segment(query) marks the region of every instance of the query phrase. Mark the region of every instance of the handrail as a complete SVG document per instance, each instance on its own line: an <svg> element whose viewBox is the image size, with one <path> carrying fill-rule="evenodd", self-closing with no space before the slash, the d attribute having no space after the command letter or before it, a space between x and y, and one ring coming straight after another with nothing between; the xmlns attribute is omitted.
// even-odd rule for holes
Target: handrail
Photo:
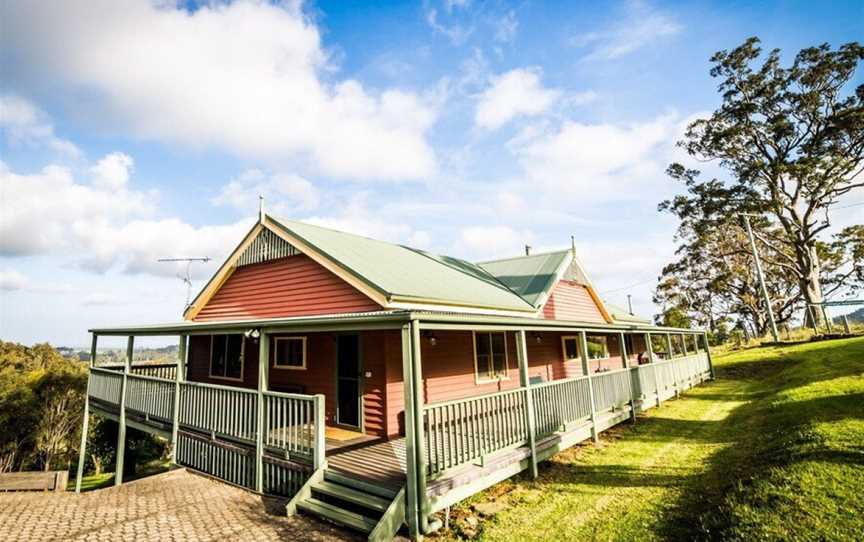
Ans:
<svg viewBox="0 0 864 542"><path fill-rule="evenodd" d="M131 373L127 373L127 379L134 379L155 381L162 383L174 383L175 381L174 379L170 379L159 377Z"/></svg>
<svg viewBox="0 0 864 542"><path fill-rule="evenodd" d="M443 407L455 405L462 403L480 399L489 399L510 394L516 394L525 389L518 387L512 389L483 394L474 395L467 397L444 401L436 402L423 405L424 410L430 409L436 407Z"/></svg>
<svg viewBox="0 0 864 542"><path fill-rule="evenodd" d="M182 384L186 386L201 387L203 388L220 389L227 391L245 393L256 395L258 391L251 389L245 388L201 382L184 380Z"/></svg>
<svg viewBox="0 0 864 542"><path fill-rule="evenodd" d="M269 390L261 392L266 396L279 397L283 398L313 401L316 399L314 395L294 393L289 393Z"/></svg>

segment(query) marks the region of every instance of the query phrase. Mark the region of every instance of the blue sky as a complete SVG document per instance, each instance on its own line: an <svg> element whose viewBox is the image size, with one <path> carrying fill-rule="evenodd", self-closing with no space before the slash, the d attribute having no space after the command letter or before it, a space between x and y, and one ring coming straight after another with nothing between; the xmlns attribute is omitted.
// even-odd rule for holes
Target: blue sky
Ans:
<svg viewBox="0 0 864 542"><path fill-rule="evenodd" d="M835 46L864 37L864 6L859 2L619 2L428 2L204 3L73 1L58 4L9 1L0 6L0 276L0 337L27 343L87 344L87 326L179 320L186 291L174 268L155 259L176 256L224 257L254 219L259 191L274 213L474 260L518 254L526 242L538 250L566 247L572 234L591 277L608 300L623 305L629 292L639 313L654 314L650 293L660 268L672 258L675 221L656 212L657 203L678 190L662 173L670 161L686 159L674 146L687 122L717 107L716 82L708 76L710 54L756 35L789 58L801 48L827 41ZM834 224L864 223L861 206L839 211ZM216 263L193 268L198 288Z"/></svg>

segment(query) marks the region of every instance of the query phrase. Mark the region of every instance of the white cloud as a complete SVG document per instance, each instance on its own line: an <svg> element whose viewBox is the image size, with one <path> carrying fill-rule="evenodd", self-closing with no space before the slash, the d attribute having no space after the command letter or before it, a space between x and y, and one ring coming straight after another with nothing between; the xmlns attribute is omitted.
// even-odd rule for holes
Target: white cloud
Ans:
<svg viewBox="0 0 864 542"><path fill-rule="evenodd" d="M172 3L141 0L119 3L112 0L78 0L55 4L21 1L3 2L0 17L16 24L5 26L0 41L7 81L83 96L74 106L111 125L126 127L139 137L203 148L216 147L241 156L277 160L303 158L315 171L345 179L403 179L428 177L436 171L435 155L425 138L437 113L415 93L392 88L373 93L351 78L331 83L332 71L317 27L305 17L298 2L273 4L261 1L205 4L192 12Z"/></svg>
<svg viewBox="0 0 864 542"><path fill-rule="evenodd" d="M266 212L288 218L296 212L313 210L318 207L320 198L318 191L310 181L295 174L268 174L258 169L251 169L243 172L223 186L219 194L210 201L217 205L225 205L252 214L257 208L259 195L264 195Z"/></svg>
<svg viewBox="0 0 864 542"><path fill-rule="evenodd" d="M393 243L402 243L417 248L427 248L432 238L427 232L413 228L407 222L393 219L386 213L382 213L375 209L371 209L368 203L370 195L364 191L354 195L343 208L333 211L327 215L314 215L302 219L301 221L317 225Z"/></svg>
<svg viewBox="0 0 864 542"><path fill-rule="evenodd" d="M497 20L495 24L495 30L494 39L499 42L506 43L513 41L517 32L519 23L514 10L510 10L502 17Z"/></svg>
<svg viewBox="0 0 864 542"><path fill-rule="evenodd" d="M134 166L134 160L128 155L121 152L115 152L107 155L97 162L97 164L90 169L93 176L93 183L97 188L112 191L122 190L127 184Z"/></svg>
<svg viewBox="0 0 864 542"><path fill-rule="evenodd" d="M148 214L152 211L152 201L148 195L140 192L105 190L97 186L76 182L70 169L52 164L33 174L16 174L0 161L0 193L2 197L2 211L0 215L0 255L11 256L34 254L66 247L75 231L100 220L110 221Z"/></svg>
<svg viewBox="0 0 864 542"><path fill-rule="evenodd" d="M494 78L491 85L481 96L475 114L475 124L480 127L493 130L499 128L517 116L530 116L544 113L561 95L560 90L544 88L540 80L541 72L539 68L522 68L512 70Z"/></svg>
<svg viewBox="0 0 864 542"><path fill-rule="evenodd" d="M658 180L665 178L664 171L674 150L674 144L681 125L676 114L665 114L649 122L623 125L609 124L586 124L575 122L566 122L558 129L546 132L534 138L524 137L511 146L530 180L557 191L590 193L593 203L598 204L609 197L631 197L655 191Z"/></svg>
<svg viewBox="0 0 864 542"><path fill-rule="evenodd" d="M506 225L498 225L496 226L473 226L465 228L461 231L460 236L453 250L455 254L463 254L467 257L476 260L480 260L518 255L522 253L525 244L530 244L534 236L530 231L518 231Z"/></svg>
<svg viewBox="0 0 864 542"><path fill-rule="evenodd" d="M251 224L248 220L229 225L196 227L174 218L153 219L153 195L97 183L90 184L77 181L70 169L51 164L35 174L17 174L0 162L0 193L2 197L2 211L0 215L0 255L7 257L46 254L62 258L76 266L99 272L115 269L128 273L144 273L173 277L183 266L156 262L161 257L209 256L217 259L203 270L209 270L234 247Z"/></svg>
<svg viewBox="0 0 864 542"><path fill-rule="evenodd" d="M13 145L21 144L33 146L45 145L54 150L73 157L79 157L82 153L74 144L55 135L53 126L45 113L29 101L19 96L11 94L2 94L0 98L0 130L5 133L8 142Z"/></svg>
<svg viewBox="0 0 864 542"><path fill-rule="evenodd" d="M447 37L453 45L457 46L465 43L470 36L474 31L473 27L466 27L458 23L454 23L449 25L442 23L439 19L439 13L437 9L432 7L427 7L425 12L427 24L435 31ZM451 14L453 6L464 7L467 2L455 2L447 5L447 11Z"/></svg>
<svg viewBox="0 0 864 542"><path fill-rule="evenodd" d="M11 269L6 269L4 270L0 270L0 290L7 291L11 291L23 289L27 286L28 282L27 278L23 274Z"/></svg>
<svg viewBox="0 0 864 542"><path fill-rule="evenodd" d="M632 53L644 47L655 43L661 38L678 34L684 27L673 17L653 9L643 2L635 1L628 4L620 21L603 30L582 34L574 37L571 41L572 45L579 47L587 47L591 50L583 60L612 60Z"/></svg>

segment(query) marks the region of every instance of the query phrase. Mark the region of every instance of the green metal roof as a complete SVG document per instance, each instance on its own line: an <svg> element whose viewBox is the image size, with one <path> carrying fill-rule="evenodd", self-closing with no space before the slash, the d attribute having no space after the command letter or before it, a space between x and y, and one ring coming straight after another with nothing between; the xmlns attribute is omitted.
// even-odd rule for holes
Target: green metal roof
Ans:
<svg viewBox="0 0 864 542"><path fill-rule="evenodd" d="M635 314L631 314L626 310L618 306L609 303L604 300L604 304L614 321L619 322L623 322L645 324L650 324L652 323L651 319L645 318Z"/></svg>
<svg viewBox="0 0 864 542"><path fill-rule="evenodd" d="M527 301L536 307L540 298L554 286L557 272L565 260L570 257L570 250L560 251L485 262L477 264Z"/></svg>
<svg viewBox="0 0 864 542"><path fill-rule="evenodd" d="M403 297L476 307L523 311L532 311L533 307L482 268L461 259L435 255L419 250L309 224L271 217L273 221L287 232L304 241L370 286L391 297Z"/></svg>

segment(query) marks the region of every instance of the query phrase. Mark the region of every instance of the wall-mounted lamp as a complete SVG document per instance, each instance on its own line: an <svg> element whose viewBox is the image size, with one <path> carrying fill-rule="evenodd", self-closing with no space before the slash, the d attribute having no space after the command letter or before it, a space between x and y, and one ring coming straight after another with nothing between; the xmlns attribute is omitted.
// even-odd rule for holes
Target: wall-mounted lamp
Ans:
<svg viewBox="0 0 864 542"><path fill-rule="evenodd" d="M248 330L244 333L245 337L254 339L258 339L260 336L260 331L257 329L253 328Z"/></svg>
<svg viewBox="0 0 864 542"><path fill-rule="evenodd" d="M429 331L424 331L423 335L428 339L430 345L432 346L436 346L437 344L437 338L433 332Z"/></svg>
<svg viewBox="0 0 864 542"><path fill-rule="evenodd" d="M540 333L538 332L533 332L532 334L537 344L541 344L542 342L542 337Z"/></svg>

